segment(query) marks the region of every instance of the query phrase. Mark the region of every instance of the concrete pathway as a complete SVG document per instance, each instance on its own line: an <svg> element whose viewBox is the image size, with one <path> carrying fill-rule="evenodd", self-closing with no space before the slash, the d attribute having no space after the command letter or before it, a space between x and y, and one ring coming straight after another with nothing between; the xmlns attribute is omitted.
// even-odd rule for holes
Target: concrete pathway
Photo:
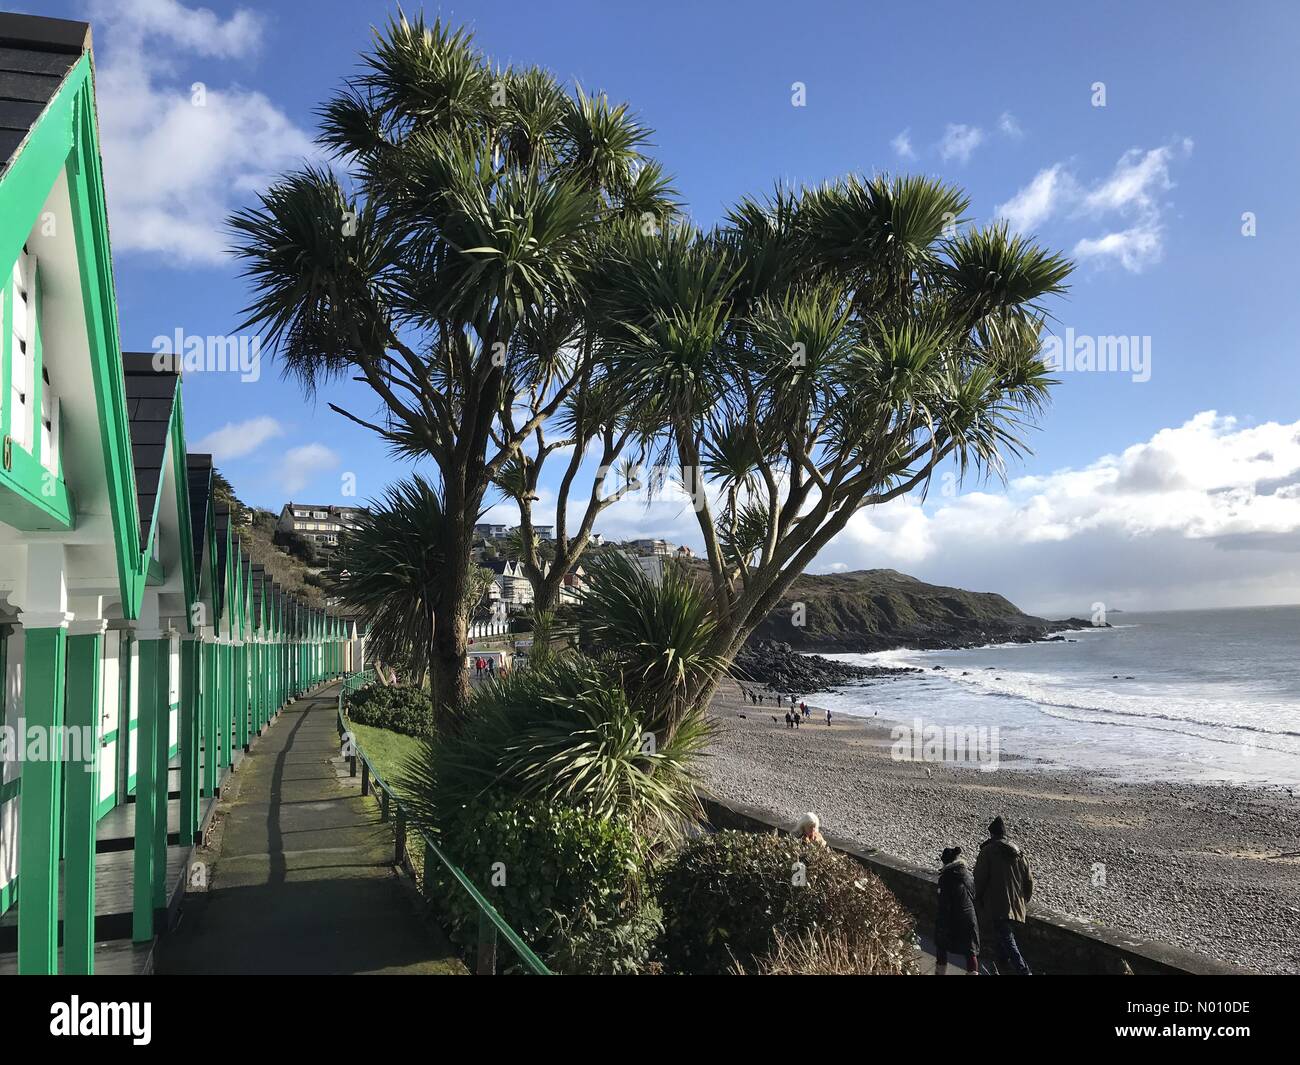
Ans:
<svg viewBox="0 0 1300 1065"><path fill-rule="evenodd" d="M206 873L206 891L193 874L178 928L158 943L155 969L161 974L336 974L351 973L460 974L466 972L439 930L424 916L414 885L394 868L392 825L379 822L379 807L373 797L360 797L359 781L343 776L336 726L336 686L288 706L254 745L226 786L207 845L194 855Z"/></svg>

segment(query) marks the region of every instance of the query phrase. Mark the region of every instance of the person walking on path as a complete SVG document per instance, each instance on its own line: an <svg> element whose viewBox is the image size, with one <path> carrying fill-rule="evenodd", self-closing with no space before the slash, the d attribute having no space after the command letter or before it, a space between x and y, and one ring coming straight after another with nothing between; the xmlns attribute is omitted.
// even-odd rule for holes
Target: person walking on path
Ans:
<svg viewBox="0 0 1300 1065"><path fill-rule="evenodd" d="M1007 838L1006 827L1002 817L997 815L988 827L990 837L982 843L974 871L975 898L979 914L993 934L1000 962L1021 975L1030 975L1031 971L1021 954L1016 939L1014 924L1025 924L1028 904L1032 897L1034 882L1029 862L1019 846Z"/></svg>
<svg viewBox="0 0 1300 1065"><path fill-rule="evenodd" d="M935 975L945 975L950 952L964 957L968 975L977 974L980 942L975 903L975 891L974 880L961 853L961 847L947 847L941 853L941 869L938 881L938 904L934 936L936 957Z"/></svg>

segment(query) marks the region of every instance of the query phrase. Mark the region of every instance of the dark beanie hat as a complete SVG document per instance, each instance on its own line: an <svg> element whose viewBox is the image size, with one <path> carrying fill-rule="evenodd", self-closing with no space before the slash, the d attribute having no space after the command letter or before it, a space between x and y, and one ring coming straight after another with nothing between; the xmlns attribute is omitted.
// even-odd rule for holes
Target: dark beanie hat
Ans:
<svg viewBox="0 0 1300 1065"><path fill-rule="evenodd" d="M944 849L941 854L941 863L945 865L949 864L955 860L962 852L960 846L956 847L949 847Z"/></svg>
<svg viewBox="0 0 1300 1065"><path fill-rule="evenodd" d="M1006 835L1006 828L1002 817L1000 815L995 817L988 827L989 834L995 837L1002 837Z"/></svg>

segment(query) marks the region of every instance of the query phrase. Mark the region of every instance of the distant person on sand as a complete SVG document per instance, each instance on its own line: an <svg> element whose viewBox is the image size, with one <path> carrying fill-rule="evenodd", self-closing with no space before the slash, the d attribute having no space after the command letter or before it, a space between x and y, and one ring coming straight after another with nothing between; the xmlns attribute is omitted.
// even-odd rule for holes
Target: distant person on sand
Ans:
<svg viewBox="0 0 1300 1065"><path fill-rule="evenodd" d="M832 720L832 713L829 708L826 711L826 723L828 727L831 726Z"/></svg>
<svg viewBox="0 0 1300 1065"><path fill-rule="evenodd" d="M946 975L949 952L964 956L967 974L977 974L980 943L975 904L975 888L973 878L961 854L961 847L950 847L943 850L941 856L942 867L938 878L938 903L934 937L936 956L935 975Z"/></svg>
<svg viewBox="0 0 1300 1065"><path fill-rule="evenodd" d="M815 843L824 847L829 846L820 832L820 822L818 816L812 812L807 812L799 820L796 827L796 835L802 842Z"/></svg>
<svg viewBox="0 0 1300 1065"><path fill-rule="evenodd" d="M801 701L799 706L801 715L807 717L809 714L808 708L806 702Z"/></svg>
<svg viewBox="0 0 1300 1065"><path fill-rule="evenodd" d="M800 727L801 722L801 718L796 709L796 711L791 714L794 726L796 730Z"/></svg>
<svg viewBox="0 0 1300 1065"><path fill-rule="evenodd" d="M1013 925L1026 922L1027 906L1032 897L1034 883L1029 863L1019 846L1007 838L1005 824L1001 816L996 816L989 826L990 838L982 843L974 871L975 898L980 916L992 930L1000 962L1021 975L1030 975L1030 970L1019 950Z"/></svg>
<svg viewBox="0 0 1300 1065"><path fill-rule="evenodd" d="M793 727L793 719L791 714L788 710L785 714L785 722L788 729Z"/></svg>

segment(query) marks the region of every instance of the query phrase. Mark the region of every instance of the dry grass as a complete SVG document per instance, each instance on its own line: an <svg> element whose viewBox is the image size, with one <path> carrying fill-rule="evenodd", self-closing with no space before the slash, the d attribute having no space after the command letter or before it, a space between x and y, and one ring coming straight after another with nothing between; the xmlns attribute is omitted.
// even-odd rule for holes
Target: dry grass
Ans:
<svg viewBox="0 0 1300 1065"><path fill-rule="evenodd" d="M774 946L767 956L757 961L752 969L747 970L737 963L733 970L736 975L914 975L916 971L913 951L907 942L899 939L890 950L879 939L865 938L854 941L847 937L817 930L799 935L790 935L777 930L774 936Z"/></svg>

